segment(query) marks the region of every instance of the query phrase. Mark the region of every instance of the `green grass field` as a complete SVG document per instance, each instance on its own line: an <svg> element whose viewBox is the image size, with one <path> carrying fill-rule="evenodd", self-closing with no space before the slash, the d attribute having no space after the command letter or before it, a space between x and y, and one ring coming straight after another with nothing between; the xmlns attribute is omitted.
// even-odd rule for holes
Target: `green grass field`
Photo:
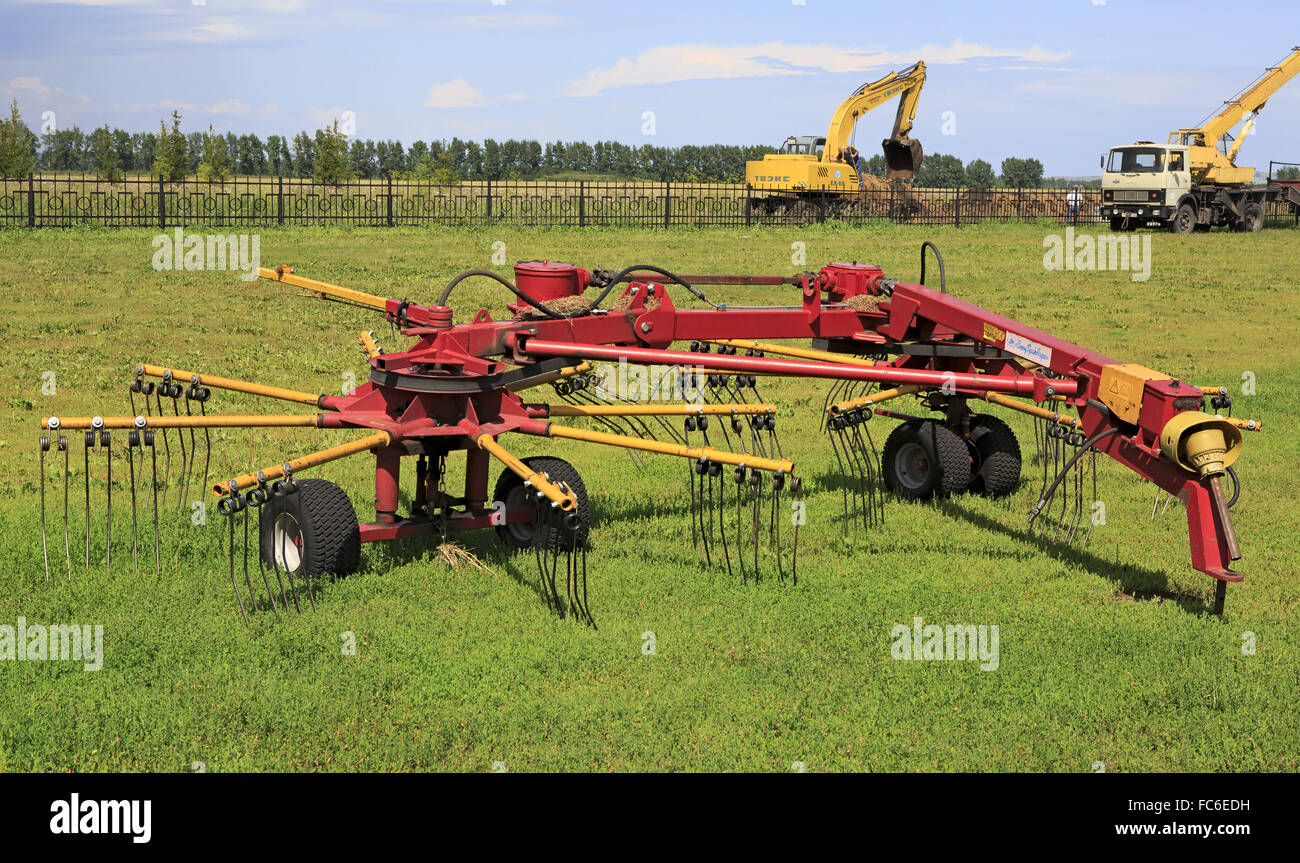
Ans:
<svg viewBox="0 0 1300 863"><path fill-rule="evenodd" d="M596 268L650 262L683 272L796 272L791 244L805 244L808 269L836 260L874 261L899 278L916 279L920 241L934 238L946 256L948 291L1116 358L1239 392L1244 372L1255 376L1257 395L1236 397L1234 413L1264 420L1266 432L1249 435L1238 467L1245 488L1233 515L1243 545L1245 582L1229 588L1226 620L1208 613L1212 580L1191 568L1182 508L1151 518L1154 487L1108 462L1099 473L1107 517L1084 552L1024 535L1025 516L1039 488L1032 467L1011 499L964 497L932 505L888 501L885 526L844 540L834 458L817 422L828 383L772 382L762 394L780 405L782 441L808 485L808 523L801 536L799 582L744 584L692 550L684 466L663 458L641 470L622 453L520 437L502 440L518 454L559 453L582 471L593 500L592 604L600 630L556 618L542 602L532 561L507 559L488 533L462 538L493 573L434 562L420 543L366 546L361 572L319 585L319 612L240 623L226 571L224 520L210 507L206 525L194 527L172 493L163 515L163 572L153 570L151 516L143 500L141 573L133 572L124 458L115 467L113 568L103 567L103 459L92 465L93 565L82 567L81 438L72 435L71 585L63 561L61 464L48 470L53 584L45 584L41 553L36 442L42 415L127 414L126 380L136 362L150 362L301 389L337 393L347 372L365 379L356 333L373 326L387 348L397 347L379 317L222 272L154 272L150 229L0 231L0 322L4 340L0 437L0 624L103 624L103 669L86 673L78 662L0 662L0 769L11 771L137 771L389 770L687 770L808 771L1297 771L1300 735L1292 714L1300 684L1300 593L1294 567L1295 468L1300 452L1290 424L1300 406L1300 290L1294 274L1300 231L1153 237L1151 280L1135 283L1128 273L1045 271L1042 225L847 229L830 226L776 229L642 230L261 229L263 264L294 263L300 275L429 303L454 272L489 265L494 243L504 241L506 261L546 257ZM928 623L998 625L1001 657L996 672L969 662L893 662L891 628L919 616ZM221 432L212 472L228 476L347 438L336 431ZM366 519L374 467L363 456L310 472L343 484ZM457 321L482 307L504 314L505 292L480 279L457 292ZM781 289L712 289L729 302L789 303ZM252 399L218 392L211 411L255 410ZM1027 462L1034 448L1029 422L996 408L1017 429ZM893 422L872 423L878 445ZM343 653L345 633L355 634L355 656Z"/></svg>

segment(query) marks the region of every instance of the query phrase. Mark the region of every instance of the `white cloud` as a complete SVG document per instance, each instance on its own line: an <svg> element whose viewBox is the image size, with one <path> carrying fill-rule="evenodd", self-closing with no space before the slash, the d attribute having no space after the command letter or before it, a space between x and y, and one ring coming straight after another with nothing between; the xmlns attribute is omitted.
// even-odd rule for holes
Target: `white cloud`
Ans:
<svg viewBox="0 0 1300 863"><path fill-rule="evenodd" d="M437 108L459 108L480 106L486 104L483 94L472 86L464 78L458 78L443 84L436 84L429 90L423 106Z"/></svg>
<svg viewBox="0 0 1300 863"><path fill-rule="evenodd" d="M981 58L1002 58L1034 63L1060 62L1069 56L1068 52L1052 52L1035 45L1028 48L1012 49L997 48L956 39L950 46L929 45L903 51L850 49L828 44L789 44L778 42L732 46L705 44L686 44L655 47L632 58L622 57L613 67L592 69L583 77L570 82L563 90L565 96L588 97L619 87L708 79L723 79L806 74L814 72L848 73L908 65L922 58L928 65L957 64Z"/></svg>
<svg viewBox="0 0 1300 863"><path fill-rule="evenodd" d="M219 102L208 107L208 113L217 114L245 115L253 112L253 107L239 98L233 98Z"/></svg>
<svg viewBox="0 0 1300 863"><path fill-rule="evenodd" d="M308 109L308 116L313 123L322 126L332 125L335 120L339 119L349 110L339 106L334 106L329 108L312 107Z"/></svg>
<svg viewBox="0 0 1300 863"><path fill-rule="evenodd" d="M51 92L51 88L43 82L41 78L35 77L20 76L10 79L9 86L13 92L43 96L47 95Z"/></svg>
<svg viewBox="0 0 1300 863"><path fill-rule="evenodd" d="M267 37L266 33L260 33L245 26L230 18L218 18L179 32L171 31L153 33L153 38L166 41L180 40L207 44L223 43Z"/></svg>

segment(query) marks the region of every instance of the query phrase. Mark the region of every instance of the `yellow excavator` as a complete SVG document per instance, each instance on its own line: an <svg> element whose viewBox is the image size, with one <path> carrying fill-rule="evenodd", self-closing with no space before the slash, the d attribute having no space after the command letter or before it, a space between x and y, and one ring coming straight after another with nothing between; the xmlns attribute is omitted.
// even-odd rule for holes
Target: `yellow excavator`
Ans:
<svg viewBox="0 0 1300 863"><path fill-rule="evenodd" d="M1294 183L1274 182L1272 176L1266 185L1254 185L1256 168L1235 165L1236 157L1269 98L1300 72L1300 46L1278 64L1268 67L1263 74L1196 127L1179 129L1169 134L1165 146L1147 140L1112 148L1103 160L1101 217L1110 219L1112 230L1132 229L1147 225L1161 226L1177 233L1205 232L1218 225L1241 231L1259 231L1264 225L1266 204L1283 201L1300 217L1300 190ZM1230 131L1242 122L1234 138Z"/></svg>
<svg viewBox="0 0 1300 863"><path fill-rule="evenodd" d="M825 137L805 136L787 138L778 152L746 163L746 179L752 201L772 205L791 200L844 196L856 192L865 186L865 163L852 143L856 123L862 115L898 96L899 104L891 136L882 142L887 171L886 179L911 180L919 169L923 158L921 143L910 137L919 97L926 78L926 63L919 61L912 66L858 87L835 111Z"/></svg>

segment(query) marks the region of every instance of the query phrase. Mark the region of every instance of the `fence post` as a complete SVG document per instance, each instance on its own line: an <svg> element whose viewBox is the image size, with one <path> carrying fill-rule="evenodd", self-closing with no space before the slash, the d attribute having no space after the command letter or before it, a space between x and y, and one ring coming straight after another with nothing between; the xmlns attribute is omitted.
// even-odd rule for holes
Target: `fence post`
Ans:
<svg viewBox="0 0 1300 863"><path fill-rule="evenodd" d="M282 226L284 222L283 175L277 177L277 224Z"/></svg>
<svg viewBox="0 0 1300 863"><path fill-rule="evenodd" d="M1017 193L1017 221L1023 221L1023 186L1018 186Z"/></svg>
<svg viewBox="0 0 1300 863"><path fill-rule="evenodd" d="M664 187L665 198L664 213L664 227L667 228L670 226L670 203L671 197L670 184L669 180L665 180Z"/></svg>
<svg viewBox="0 0 1300 863"><path fill-rule="evenodd" d="M895 188L891 183L890 187L889 208L889 220L892 222L896 222L895 213Z"/></svg>
<svg viewBox="0 0 1300 863"><path fill-rule="evenodd" d="M386 207L387 215L387 227L394 227L393 212L393 202L392 179L391 172L386 176L387 194L387 203Z"/></svg>
<svg viewBox="0 0 1300 863"><path fill-rule="evenodd" d="M28 211L28 227L35 227L35 203L34 180L34 175L29 171L29 185L27 197Z"/></svg>
<svg viewBox="0 0 1300 863"><path fill-rule="evenodd" d="M955 190L954 209L954 228L960 228L960 196L961 188L960 183L958 183Z"/></svg>
<svg viewBox="0 0 1300 863"><path fill-rule="evenodd" d="M492 219L492 183L489 178L486 182L486 221L490 223Z"/></svg>
<svg viewBox="0 0 1300 863"><path fill-rule="evenodd" d="M744 207L745 221L745 225L749 228L752 224L752 187L746 183L746 194Z"/></svg>
<svg viewBox="0 0 1300 863"><path fill-rule="evenodd" d="M578 213L579 221L579 227L585 227L585 182L579 181Z"/></svg>
<svg viewBox="0 0 1300 863"><path fill-rule="evenodd" d="M163 231L166 227L165 200L165 193L164 176L160 173L158 180L158 205L159 227Z"/></svg>

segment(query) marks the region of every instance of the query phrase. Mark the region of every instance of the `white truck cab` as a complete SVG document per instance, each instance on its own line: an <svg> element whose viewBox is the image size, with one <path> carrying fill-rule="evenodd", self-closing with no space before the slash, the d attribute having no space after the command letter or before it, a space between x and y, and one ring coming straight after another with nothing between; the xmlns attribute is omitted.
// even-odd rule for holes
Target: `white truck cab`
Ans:
<svg viewBox="0 0 1300 863"><path fill-rule="evenodd" d="M1174 216L1181 200L1192 188L1187 147L1140 141L1131 145L1111 148L1103 163L1101 216L1110 219L1112 230L1122 229L1126 220L1133 227L1153 221L1165 222Z"/></svg>

